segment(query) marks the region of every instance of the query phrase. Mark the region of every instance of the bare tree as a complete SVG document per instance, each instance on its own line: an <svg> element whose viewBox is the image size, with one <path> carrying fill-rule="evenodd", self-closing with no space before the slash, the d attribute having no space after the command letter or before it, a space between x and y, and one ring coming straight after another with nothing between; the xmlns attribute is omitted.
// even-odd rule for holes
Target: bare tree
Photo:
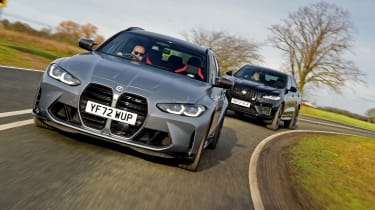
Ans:
<svg viewBox="0 0 375 210"><path fill-rule="evenodd" d="M349 13L345 10L333 4L330 4L322 1L317 3L306 6L297 10L297 12L290 14L287 19L282 20L282 24L277 25L273 25L269 28L272 33L270 40L273 46L281 50L287 57L286 61L288 68L298 83L298 88L302 93L307 84L314 88L324 85L339 93L346 81L350 80L364 82L361 78L364 74L357 68L353 62L344 58L347 53L352 52L354 27L350 19Z"/></svg>
<svg viewBox="0 0 375 210"><path fill-rule="evenodd" d="M213 49L218 58L219 64L221 68L222 74L229 69L233 70L237 70L241 66L246 63L253 63L262 62L262 57L259 53L259 49L260 47L258 43L249 41L244 38L226 33L222 31L214 31L210 32L201 28L192 30L190 32L186 32L182 33L186 40L197 44L203 46Z"/></svg>
<svg viewBox="0 0 375 210"><path fill-rule="evenodd" d="M95 38L97 31L97 27L89 23L88 24L82 25L80 27L80 32L83 37L88 38Z"/></svg>
<svg viewBox="0 0 375 210"><path fill-rule="evenodd" d="M105 39L101 36L97 34L97 27L91 24L89 24L81 25L73 21L69 20L66 21L62 21L57 28L55 36L60 39L71 43L76 44L79 38L82 37L93 39L95 39L100 42L101 42Z"/></svg>
<svg viewBox="0 0 375 210"><path fill-rule="evenodd" d="M82 33L81 30L81 25L75 22L70 20L65 20L67 21L61 21L56 30L56 36L61 39L71 43L76 43L77 41L80 37Z"/></svg>

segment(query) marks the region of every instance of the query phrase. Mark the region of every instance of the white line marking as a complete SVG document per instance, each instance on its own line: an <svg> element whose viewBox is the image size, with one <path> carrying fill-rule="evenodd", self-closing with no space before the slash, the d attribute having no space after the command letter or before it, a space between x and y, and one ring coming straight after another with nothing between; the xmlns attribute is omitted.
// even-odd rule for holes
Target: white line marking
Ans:
<svg viewBox="0 0 375 210"><path fill-rule="evenodd" d="M33 69L28 68L16 67L12 66L0 65L1 68L15 69L20 70L32 71L39 72L43 72L43 70Z"/></svg>
<svg viewBox="0 0 375 210"><path fill-rule="evenodd" d="M6 112L0 113L0 118L5 117L13 116L18 115L27 114L31 114L32 110L33 109L26 109L28 110L24 110L16 111Z"/></svg>
<svg viewBox="0 0 375 210"><path fill-rule="evenodd" d="M33 123L33 119L29 119L29 120L20 121L12 123L11 123L0 125L0 131L13 128L22 126L31 124Z"/></svg>
<svg viewBox="0 0 375 210"><path fill-rule="evenodd" d="M300 121L322 125L324 125L332 127L341 128L354 131L366 133L370 134L374 134L374 131L372 131L368 129L360 127L354 126L353 124L353 127L348 127L352 125L344 126L346 125L341 125L333 124L336 122L329 123L321 122L312 120L302 119L297 119ZM338 122L337 122L335 123L340 123Z"/></svg>

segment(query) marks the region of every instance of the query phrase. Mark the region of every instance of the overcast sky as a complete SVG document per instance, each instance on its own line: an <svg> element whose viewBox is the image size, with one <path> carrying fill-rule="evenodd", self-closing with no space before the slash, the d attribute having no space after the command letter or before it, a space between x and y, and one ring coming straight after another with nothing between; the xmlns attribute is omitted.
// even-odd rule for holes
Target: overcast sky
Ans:
<svg viewBox="0 0 375 210"><path fill-rule="evenodd" d="M288 14L294 12L299 8L319 1L313 0L290 0L286 1L276 0L264 0L260 1L250 0L191 0L187 1L169 0L148 1L144 0L78 0L52 1L8 0L8 6L4 8L2 18L6 18L12 21L17 20L27 22L34 27L56 27L61 21L71 20L80 24L90 23L98 27L98 33L106 38L119 31L131 26L137 26L152 31L182 38L181 33L190 31L199 27L210 30L224 30L231 34L238 35L252 41L264 42L271 33L267 28L274 24L280 24L282 19L287 18ZM349 59L354 61L358 68L368 75L364 78L368 85L358 85L348 80L348 86L343 89L343 94L339 95L326 89L318 89L309 94L309 100L317 105L333 107L364 115L368 109L375 108L375 74L373 62L375 58L375 0L327 0L327 2L336 4L349 11L356 30L354 48L355 55L348 55ZM261 51L265 59L261 65L273 68L279 68L282 63L282 57L280 51L268 46L264 46Z"/></svg>

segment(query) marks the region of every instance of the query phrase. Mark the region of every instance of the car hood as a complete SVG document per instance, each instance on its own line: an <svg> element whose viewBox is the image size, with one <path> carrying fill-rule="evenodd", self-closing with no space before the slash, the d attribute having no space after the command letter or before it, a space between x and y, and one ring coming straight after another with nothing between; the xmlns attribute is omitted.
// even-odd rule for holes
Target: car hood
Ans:
<svg viewBox="0 0 375 210"><path fill-rule="evenodd" d="M226 77L234 82L234 86L244 88L251 89L267 94L269 93L274 95L279 94L281 94L285 91L282 89L280 89L269 86L267 86L263 84L247 80L243 79L240 79L233 76L229 76L231 77Z"/></svg>
<svg viewBox="0 0 375 210"><path fill-rule="evenodd" d="M211 87L212 86L207 83L192 79L172 72L148 65L125 59L114 56L95 53L86 53L63 59L58 61L59 65L64 68L77 78L80 79L83 84L87 84L93 82L110 86L114 89L117 86L121 86L124 88L123 92L131 92L148 97L154 97L157 101L180 102L184 102L195 103L210 91Z"/></svg>

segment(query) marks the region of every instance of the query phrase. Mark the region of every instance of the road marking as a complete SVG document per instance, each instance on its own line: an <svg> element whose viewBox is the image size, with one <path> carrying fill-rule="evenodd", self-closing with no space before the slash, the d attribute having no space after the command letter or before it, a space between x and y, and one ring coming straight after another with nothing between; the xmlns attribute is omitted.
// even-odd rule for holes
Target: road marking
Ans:
<svg viewBox="0 0 375 210"><path fill-rule="evenodd" d="M24 110L16 111L6 112L0 113L0 118L5 117L13 116L18 115L27 114L31 114L32 110L33 109L28 109Z"/></svg>
<svg viewBox="0 0 375 210"><path fill-rule="evenodd" d="M33 123L33 119L29 119L29 120L18 121L16 122L0 125L0 131L8 129L22 126L31 124ZM23 110L7 112L0 113L0 118L6 117L17 116L15 115L31 114L32 110L33 109L25 109L27 110Z"/></svg>
<svg viewBox="0 0 375 210"><path fill-rule="evenodd" d="M16 67L12 66L0 65L0 68L5 68L12 69L21 70L32 71L39 72L43 72L43 70L33 69L28 68Z"/></svg>
<svg viewBox="0 0 375 210"><path fill-rule="evenodd" d="M329 123L314 121L315 120L299 119L297 120L302 121L315 124L324 125L332 127L341 128L354 131L366 133L370 134L374 134L374 132L373 131L369 131L365 128L357 127L356 126L350 127L350 125L347 126L343 125L338 125L334 124L335 122ZM340 123L338 122L336 122L336 123Z"/></svg>
<svg viewBox="0 0 375 210"><path fill-rule="evenodd" d="M22 126L31 124L33 123L33 119L29 119L29 120L20 121L12 123L11 123L0 125L0 131L13 128Z"/></svg>

